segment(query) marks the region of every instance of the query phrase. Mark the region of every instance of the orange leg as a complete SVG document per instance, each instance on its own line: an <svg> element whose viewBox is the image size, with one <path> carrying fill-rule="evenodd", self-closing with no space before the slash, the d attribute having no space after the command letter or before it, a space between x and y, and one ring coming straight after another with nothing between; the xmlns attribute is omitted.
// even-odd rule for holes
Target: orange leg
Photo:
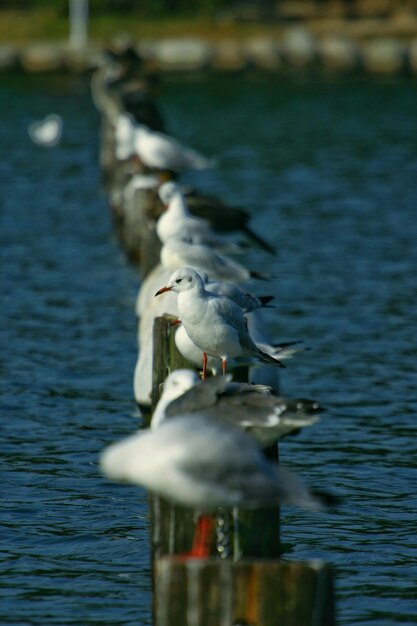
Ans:
<svg viewBox="0 0 417 626"><path fill-rule="evenodd" d="M190 553L188 553L188 557L201 558L206 558L210 555L210 551L212 536L214 525L214 520L211 516L205 515L200 515L197 522L194 535L192 548Z"/></svg>
<svg viewBox="0 0 417 626"><path fill-rule="evenodd" d="M225 375L226 371L226 358L222 358L221 360L222 366L222 374Z"/></svg>
<svg viewBox="0 0 417 626"><path fill-rule="evenodd" d="M207 374L207 355L204 351L203 353L203 364L202 379L203 381L206 380Z"/></svg>

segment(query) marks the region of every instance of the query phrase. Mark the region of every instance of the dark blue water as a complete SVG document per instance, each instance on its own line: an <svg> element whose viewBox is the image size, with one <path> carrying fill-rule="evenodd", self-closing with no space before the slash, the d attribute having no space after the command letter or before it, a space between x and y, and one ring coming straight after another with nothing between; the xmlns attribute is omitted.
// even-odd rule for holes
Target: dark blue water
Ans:
<svg viewBox="0 0 417 626"><path fill-rule="evenodd" d="M333 565L337 573L338 624L409 625L417 623L416 507L417 461L415 332L417 244L415 223L417 150L416 86L410 81L296 80L257 77L164 83L160 102L174 134L220 160L220 170L188 175L187 179L235 204L245 204L253 213L253 226L278 247L276 260L258 251L248 253L247 264L277 275L270 288L276 295L277 307L268 317L277 339L304 338L313 350L291 361L282 377L283 392L316 397L329 408L321 423L280 445L281 458L314 486L336 490L345 500L338 513L314 514L285 509L281 538L291 546L285 557L298 560L318 557ZM1 348L2 438L2 562L0 623L21 625L70 624L150 624L150 593L146 497L142 490L110 484L97 473L97 454L106 444L132 431L138 422L131 393L136 334L133 306L138 284L137 273L126 261L114 238L97 167L98 116L91 105L87 83L80 79L2 78L0 132L2 308ZM64 142L55 149L42 149L31 144L25 130L29 121L54 111L65 117Z"/></svg>

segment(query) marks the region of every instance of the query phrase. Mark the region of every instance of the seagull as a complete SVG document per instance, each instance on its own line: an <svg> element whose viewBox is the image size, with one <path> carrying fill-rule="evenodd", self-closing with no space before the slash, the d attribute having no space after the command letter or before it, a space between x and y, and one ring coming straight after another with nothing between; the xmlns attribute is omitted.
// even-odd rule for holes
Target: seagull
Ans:
<svg viewBox="0 0 417 626"><path fill-rule="evenodd" d="M163 133L152 130L144 125L136 125L135 130L134 144L135 152L145 166L152 169L172 172L176 174L189 169L204 169L214 167L215 163L194 150L182 144L172 137Z"/></svg>
<svg viewBox="0 0 417 626"><path fill-rule="evenodd" d="M166 286L161 288L156 292L155 296L172 291L178 294L178 315L189 337L203 352L203 379L206 378L207 355L220 358L222 365L222 373L225 374L227 361L230 357L251 356L259 360L284 367L282 363L257 347L246 329L243 311L236 303L226 297L217 295L206 290L201 276L193 269L189 267L183 267L173 273L170 277Z"/></svg>
<svg viewBox="0 0 417 626"><path fill-rule="evenodd" d="M329 498L315 493L306 488L295 474L268 461L252 436L233 425L204 415L197 414L192 417L178 417L164 421L157 428L144 430L106 448L100 458L101 471L111 480L130 483L144 487L174 503L196 509L203 513L196 531L202 530L202 522L219 507L253 509L278 506L284 503L318 511L328 502ZM208 523L202 536L195 535L192 552L188 556L205 557L209 554L210 534L212 526Z"/></svg>
<svg viewBox="0 0 417 626"><path fill-rule="evenodd" d="M224 236L219 235L214 232L207 221L201 218L193 216L188 209L185 198L176 182L172 181L167 181L160 186L158 193L160 199L165 209L158 219L156 226L157 235L163 244L171 237L179 237L188 239L194 243L200 243L212 246L219 250L234 252L242 252L242 246L225 238Z"/></svg>
<svg viewBox="0 0 417 626"><path fill-rule="evenodd" d="M260 273L249 270L241 264L224 255L217 252L210 246L202 243L196 243L191 237L183 237L170 237L164 244L161 249L160 258L161 263L164 267L172 272L184 266L192 267L205 273L211 278L233 281L245 281L255 277L267 281L268 277Z"/></svg>
<svg viewBox="0 0 417 626"><path fill-rule="evenodd" d="M165 210L158 219L156 229L159 239L163 243L170 237L178 235L186 228L188 235L197 234L209 236L212 232L208 223L202 218L192 216L188 209L186 201L177 184L173 181L167 181L160 186L158 193L160 199L165 208Z"/></svg>
<svg viewBox="0 0 417 626"><path fill-rule="evenodd" d="M273 394L268 386L233 382L231 375L213 377L203 383L195 371L187 369L179 369L173 371L164 382L162 394L153 414L151 424L152 429L157 428L167 419L187 416L193 419L196 414L212 419L221 419L233 424L250 433L263 448L270 445L286 435L298 432L302 427L311 425L319 421L319 413L324 410L317 402L305 399L293 399Z"/></svg>
<svg viewBox="0 0 417 626"><path fill-rule="evenodd" d="M238 231L248 238L259 247L274 255L277 253L274 247L252 231L248 224L251 216L245 210L225 204L219 199L201 194L190 188L181 186L171 180L161 185L159 196L166 209L177 193L182 197L181 206L176 196L174 206L170 207L170 212L175 208L176 217L183 219L184 215L199 221L194 222L197 228L205 228L209 227L216 232L231 233ZM162 221L161 228L167 229L164 239L178 232L172 221L167 219L168 227Z"/></svg>
<svg viewBox="0 0 417 626"><path fill-rule="evenodd" d="M58 145L62 135L63 127L63 121L61 116L55 114L51 114L42 119L31 123L28 128L28 134L34 143L47 147L52 147Z"/></svg>

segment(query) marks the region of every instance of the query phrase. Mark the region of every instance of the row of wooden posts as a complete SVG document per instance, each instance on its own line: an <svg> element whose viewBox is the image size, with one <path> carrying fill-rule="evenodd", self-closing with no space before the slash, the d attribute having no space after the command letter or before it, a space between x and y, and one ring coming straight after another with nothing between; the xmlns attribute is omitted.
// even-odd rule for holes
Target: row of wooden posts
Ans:
<svg viewBox="0 0 417 626"><path fill-rule="evenodd" d="M218 512L210 559L185 559L179 556L191 548L196 512L174 505L152 494L149 498L150 538L153 580L153 626L334 626L334 603L333 576L330 566L318 561L304 563L287 561L281 558L278 508L249 511ZM93 99L102 116L100 156L104 185L121 243L130 259L138 265L142 280L159 260L160 244L156 236L155 222L162 209L155 189L134 186L134 174L142 171L137 163L117 161L115 153L114 128L115 119L122 110L121 100L114 90L109 89L109 68L103 67L94 74L92 81ZM175 328L170 317L165 316L155 319L153 335L153 375L152 408L158 400L161 384L172 370L189 365L177 351L174 341ZM265 453L278 463L278 447L274 447Z"/></svg>

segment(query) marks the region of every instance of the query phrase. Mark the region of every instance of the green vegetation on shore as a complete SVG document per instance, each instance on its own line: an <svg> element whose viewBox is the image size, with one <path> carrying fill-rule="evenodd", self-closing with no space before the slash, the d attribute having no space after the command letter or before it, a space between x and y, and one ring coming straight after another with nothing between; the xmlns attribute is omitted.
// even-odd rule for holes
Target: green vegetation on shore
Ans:
<svg viewBox="0 0 417 626"><path fill-rule="evenodd" d="M237 39L261 33L277 33L281 30L279 24L273 25L254 23L241 23L226 19L220 19L214 20L207 16L145 19L133 13L123 13L115 14L91 13L89 24L89 37L93 40L108 40L115 35L123 33L137 39L143 38L193 36L214 40L228 37ZM0 43L22 44L35 41L53 41L67 39L69 30L68 15L52 7L21 10L9 9L0 9Z"/></svg>

